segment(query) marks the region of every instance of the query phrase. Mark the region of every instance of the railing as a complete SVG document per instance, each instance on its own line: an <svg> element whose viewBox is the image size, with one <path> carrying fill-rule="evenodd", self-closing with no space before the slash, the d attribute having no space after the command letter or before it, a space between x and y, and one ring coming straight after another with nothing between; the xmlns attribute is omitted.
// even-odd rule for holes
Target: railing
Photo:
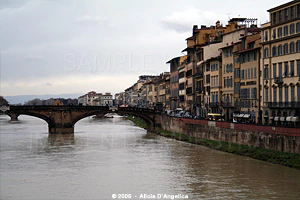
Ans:
<svg viewBox="0 0 300 200"><path fill-rule="evenodd" d="M203 90L199 88L196 88L195 91L197 93L202 93Z"/></svg>
<svg viewBox="0 0 300 200"><path fill-rule="evenodd" d="M195 78L199 77L203 77L203 72L196 72L194 75Z"/></svg>
<svg viewBox="0 0 300 200"><path fill-rule="evenodd" d="M225 108L229 108L234 107L232 102L223 102L222 101L221 106Z"/></svg>
<svg viewBox="0 0 300 200"><path fill-rule="evenodd" d="M209 107L219 107L219 102L213 102L209 104Z"/></svg>
<svg viewBox="0 0 300 200"><path fill-rule="evenodd" d="M300 108L300 101L294 101L292 102L269 102L265 103L265 107L272 108Z"/></svg>
<svg viewBox="0 0 300 200"><path fill-rule="evenodd" d="M282 77L276 77L274 80L275 85L276 84L280 84L279 85L283 84L283 82Z"/></svg>

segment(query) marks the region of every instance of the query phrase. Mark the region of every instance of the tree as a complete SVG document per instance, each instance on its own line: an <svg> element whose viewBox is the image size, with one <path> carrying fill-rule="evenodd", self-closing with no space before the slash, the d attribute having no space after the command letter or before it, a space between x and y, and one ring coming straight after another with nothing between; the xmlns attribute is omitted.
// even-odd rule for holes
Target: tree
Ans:
<svg viewBox="0 0 300 200"><path fill-rule="evenodd" d="M2 96L0 96L0 106L4 105L8 105L8 101Z"/></svg>

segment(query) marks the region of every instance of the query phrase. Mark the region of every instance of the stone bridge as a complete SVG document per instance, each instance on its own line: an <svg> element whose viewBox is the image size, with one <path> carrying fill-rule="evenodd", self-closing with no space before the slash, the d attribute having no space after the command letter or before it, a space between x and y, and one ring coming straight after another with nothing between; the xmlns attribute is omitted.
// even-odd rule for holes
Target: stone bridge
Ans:
<svg viewBox="0 0 300 200"><path fill-rule="evenodd" d="M48 123L49 131L50 134L55 134L74 133L74 127L77 122L82 119L90 116L97 115L104 115L108 113L112 113L125 114L136 116L144 120L147 124L147 130L153 130L157 127L160 127L161 121L161 112L152 109L132 108L128 107L111 109L106 106L2 106L0 109L2 112L10 116L12 121L18 120L18 116L23 115L27 115L36 117L42 119Z"/></svg>

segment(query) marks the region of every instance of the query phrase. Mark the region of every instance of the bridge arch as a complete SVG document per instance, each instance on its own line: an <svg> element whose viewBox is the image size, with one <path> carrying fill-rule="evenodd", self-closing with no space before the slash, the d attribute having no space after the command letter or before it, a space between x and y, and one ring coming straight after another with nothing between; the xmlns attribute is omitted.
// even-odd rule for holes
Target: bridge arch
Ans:
<svg viewBox="0 0 300 200"><path fill-rule="evenodd" d="M21 115L25 115L38 118L43 120L48 124L53 124L53 120L52 122L51 119L45 115L37 113L29 112L22 112L18 113L3 113L9 116L10 118L11 116L11 120L14 121L18 120L18 117Z"/></svg>
<svg viewBox="0 0 300 200"><path fill-rule="evenodd" d="M13 119L17 120L19 115L27 115L39 118L47 122L49 129L49 133L74 133L74 127L77 122L82 119L90 116L97 115L101 114L102 115L109 113L126 114L135 116L140 118L144 120L147 124L147 130L153 130L157 125L160 121L158 115L160 115L159 111L149 109L133 108L119 108L114 110L110 110L109 107L103 106L10 106L10 109L5 112L8 115Z"/></svg>

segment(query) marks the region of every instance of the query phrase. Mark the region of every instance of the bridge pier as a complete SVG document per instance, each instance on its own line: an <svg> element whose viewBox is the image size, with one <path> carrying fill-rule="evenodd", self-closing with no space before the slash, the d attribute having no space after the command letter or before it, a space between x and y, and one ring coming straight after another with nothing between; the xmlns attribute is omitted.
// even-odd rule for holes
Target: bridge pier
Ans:
<svg viewBox="0 0 300 200"><path fill-rule="evenodd" d="M61 123L55 123L53 124L49 124L49 134L73 134L74 132L74 126L70 123L63 124Z"/></svg>
<svg viewBox="0 0 300 200"><path fill-rule="evenodd" d="M8 115L11 117L11 121L18 121L18 118L19 114L11 113Z"/></svg>
<svg viewBox="0 0 300 200"><path fill-rule="evenodd" d="M74 127L69 127L61 128L63 127L58 128L56 127L49 127L49 134L70 134L74 133Z"/></svg>

